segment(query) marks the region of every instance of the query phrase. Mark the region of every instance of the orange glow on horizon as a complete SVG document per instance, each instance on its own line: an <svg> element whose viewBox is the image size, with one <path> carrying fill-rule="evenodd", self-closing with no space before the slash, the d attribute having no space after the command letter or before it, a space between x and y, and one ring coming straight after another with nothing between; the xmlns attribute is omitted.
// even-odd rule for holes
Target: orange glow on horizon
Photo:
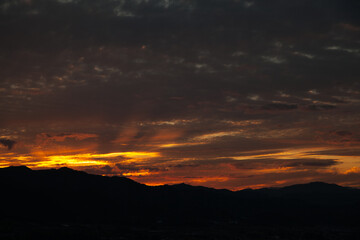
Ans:
<svg viewBox="0 0 360 240"><path fill-rule="evenodd" d="M0 157L1 162L0 166L5 167L12 165L15 160L17 165L24 165L35 168L49 168L61 166L75 167L90 166L103 166L116 163L117 162L112 161L111 162L112 158L121 157L125 157L127 161L135 160L140 161L144 159L159 157L162 156L157 152L117 152L100 154L98 153L86 153L63 155L51 155L58 151L51 151L48 153L45 151L38 151L33 154L29 155L8 156Z"/></svg>
<svg viewBox="0 0 360 240"><path fill-rule="evenodd" d="M7 167L13 165L24 165L34 169L40 169L66 167L106 176L124 176L147 185L154 186L183 183L193 185L236 190L247 188L256 188L276 186L294 183L298 181L302 182L319 180L315 174L331 177L338 176L343 179L353 177L360 172L359 164L360 156L346 156L330 155L332 151L341 148L325 147L288 148L267 150L245 151L237 155L211 158L185 156L173 157L169 154L167 148L177 148L176 153L182 150L186 151L187 147L198 145L206 146L207 140L218 136L210 135L202 141L197 142L191 141L187 142L167 141L153 143L145 146L150 151L119 151L100 153L96 152L99 146L95 143L86 147L72 146L63 147L50 145L43 149L36 145L31 152L27 154L4 152L0 154L0 167ZM295 181L283 179L291 173L301 176ZM313 161L321 161L319 165L301 165L301 160L311 163ZM256 181L252 183L251 178L261 178L263 182ZM288 165L293 160L300 163L300 165ZM236 162L240 162L245 161L237 167ZM325 160L331 160L329 166ZM321 152L329 152L329 156ZM321 165L322 159L326 165ZM250 164L247 169L246 162ZM241 179L247 179L244 183ZM265 159L264 164L260 161Z"/></svg>
<svg viewBox="0 0 360 240"><path fill-rule="evenodd" d="M156 174L154 172L150 172L146 170L143 171L135 172L122 173L123 176L128 177L145 176L152 175Z"/></svg>

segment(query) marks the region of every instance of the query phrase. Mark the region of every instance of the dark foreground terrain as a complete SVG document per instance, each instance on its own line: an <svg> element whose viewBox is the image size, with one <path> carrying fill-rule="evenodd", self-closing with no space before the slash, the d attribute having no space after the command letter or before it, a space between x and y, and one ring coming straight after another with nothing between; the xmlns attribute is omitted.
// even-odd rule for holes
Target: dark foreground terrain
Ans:
<svg viewBox="0 0 360 240"><path fill-rule="evenodd" d="M163 225L143 226L108 224L67 224L33 223L17 223L1 222L1 230L0 239L5 240L21 239L22 240L32 239L41 240L61 240L66 239L73 240L116 240L137 239L141 240L156 239L181 240L199 240L204 239L214 240L218 239L231 240L265 240L263 239L276 240L280 239L293 240L350 240L359 239L360 235L360 231L355 228L333 228L321 226L306 227L294 226L290 227L278 226L249 226L230 223L225 223L209 225L191 226L174 225L170 226Z"/></svg>
<svg viewBox="0 0 360 240"><path fill-rule="evenodd" d="M183 184L169 186L151 187L140 184L126 178L96 176L66 168L35 171L25 167L0 168L1 205L0 220L0 239L148 239L294 239L360 239L360 190L319 182L279 188L252 190L232 191L190 186Z"/></svg>

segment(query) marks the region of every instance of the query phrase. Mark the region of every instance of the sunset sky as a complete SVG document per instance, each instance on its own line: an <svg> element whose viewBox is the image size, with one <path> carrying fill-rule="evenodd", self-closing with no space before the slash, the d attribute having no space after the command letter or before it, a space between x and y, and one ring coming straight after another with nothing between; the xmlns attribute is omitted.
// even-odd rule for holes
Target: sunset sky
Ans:
<svg viewBox="0 0 360 240"><path fill-rule="evenodd" d="M319 181L360 188L360 2L356 0L102 0L1 0L0 6L0 167L23 165L36 169L67 167L95 174L125 176L139 182L151 185L183 183L235 190L250 188L272 187Z"/></svg>

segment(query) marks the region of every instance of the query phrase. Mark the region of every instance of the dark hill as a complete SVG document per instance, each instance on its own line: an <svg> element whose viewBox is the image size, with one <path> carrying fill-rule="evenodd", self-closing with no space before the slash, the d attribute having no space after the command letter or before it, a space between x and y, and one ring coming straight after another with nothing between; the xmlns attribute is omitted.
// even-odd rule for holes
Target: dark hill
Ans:
<svg viewBox="0 0 360 240"><path fill-rule="evenodd" d="M33 170L23 167L11 167L0 169L1 209L0 219L19 219L27 221L65 222L88 223L114 223L139 224L159 222L172 223L193 223L226 222L230 221L246 224L316 225L358 226L360 222L358 217L360 213L360 190L336 185L317 182L313 183L296 185L282 188L271 188L255 190L245 190L234 192L227 190L219 190L203 187L196 187L184 184L150 187L123 177L107 177L89 174L67 168L44 170Z"/></svg>

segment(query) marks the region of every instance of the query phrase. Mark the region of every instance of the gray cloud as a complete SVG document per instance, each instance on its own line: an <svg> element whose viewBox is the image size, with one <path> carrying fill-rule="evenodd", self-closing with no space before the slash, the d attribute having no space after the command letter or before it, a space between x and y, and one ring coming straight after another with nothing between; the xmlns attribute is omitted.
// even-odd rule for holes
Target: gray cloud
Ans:
<svg viewBox="0 0 360 240"><path fill-rule="evenodd" d="M130 164L124 163L118 163L120 164L116 164L116 166L121 173L126 173L137 172L145 170L145 171L154 172L162 170L162 171L166 171L166 169L162 169L155 167L141 165L134 163L128 163Z"/></svg>
<svg viewBox="0 0 360 240"><path fill-rule="evenodd" d="M315 104L306 106L306 109L313 111L326 110L331 110L336 108L336 106L332 105L313 105Z"/></svg>
<svg viewBox="0 0 360 240"><path fill-rule="evenodd" d="M307 154L312 155L317 155L342 156L360 156L360 149L358 148L346 148L342 149L335 149L331 150L317 151L310 152Z"/></svg>
<svg viewBox="0 0 360 240"><path fill-rule="evenodd" d="M177 168L200 168L206 166L211 166L225 164L229 164L235 167L239 170L258 170L267 169L282 168L305 169L314 169L325 168L337 165L341 163L341 162L335 159L322 159L310 158L288 159L264 158L259 158L244 160L236 160L232 158L224 158L220 159L216 159L198 160L190 161L172 166L170 167Z"/></svg>
<svg viewBox="0 0 360 240"><path fill-rule="evenodd" d="M289 104L275 103L271 103L273 104L268 104L263 106L262 109L269 110L293 110L298 108L299 107L295 104Z"/></svg>
<svg viewBox="0 0 360 240"><path fill-rule="evenodd" d="M8 139L2 138L0 140L0 144L8 148L8 150L11 150L14 145L15 145L16 141Z"/></svg>

